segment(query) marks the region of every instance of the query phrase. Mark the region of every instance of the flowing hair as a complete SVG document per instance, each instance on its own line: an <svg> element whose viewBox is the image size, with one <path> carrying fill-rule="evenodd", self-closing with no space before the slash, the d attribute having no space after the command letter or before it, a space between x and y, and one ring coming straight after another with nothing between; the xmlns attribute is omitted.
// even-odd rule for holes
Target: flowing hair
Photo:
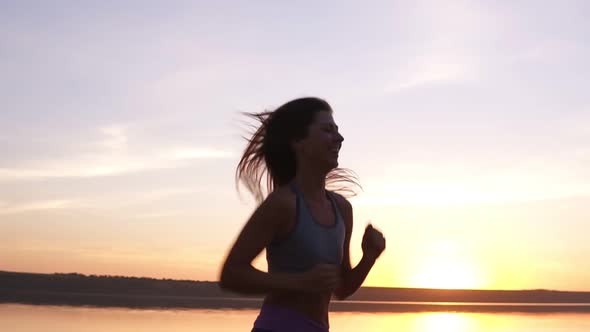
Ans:
<svg viewBox="0 0 590 332"><path fill-rule="evenodd" d="M289 183L296 177L296 162L295 153L292 148L291 142L305 138L308 133L308 128L315 118L316 113L323 111L333 112L331 106L324 100L313 97L291 100L273 111L266 111L259 113L242 113L248 117L255 120L257 124L251 125L252 131L249 138L245 137L248 143L236 169L236 186L239 193L239 183L241 182L255 198L258 203L262 202L274 189ZM356 174L349 169L339 168L334 168L326 175L326 187L348 197L356 195L356 191L352 187L360 187Z"/></svg>

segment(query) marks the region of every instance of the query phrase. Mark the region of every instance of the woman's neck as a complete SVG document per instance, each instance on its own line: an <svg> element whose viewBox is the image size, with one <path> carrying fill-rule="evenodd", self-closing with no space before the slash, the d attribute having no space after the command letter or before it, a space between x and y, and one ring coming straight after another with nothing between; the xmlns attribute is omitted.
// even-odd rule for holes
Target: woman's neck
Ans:
<svg viewBox="0 0 590 332"><path fill-rule="evenodd" d="M319 201L323 200L326 196L325 184L326 174L323 172L319 172L311 167L298 167L296 177L295 175L294 182L298 188L308 200L313 201Z"/></svg>

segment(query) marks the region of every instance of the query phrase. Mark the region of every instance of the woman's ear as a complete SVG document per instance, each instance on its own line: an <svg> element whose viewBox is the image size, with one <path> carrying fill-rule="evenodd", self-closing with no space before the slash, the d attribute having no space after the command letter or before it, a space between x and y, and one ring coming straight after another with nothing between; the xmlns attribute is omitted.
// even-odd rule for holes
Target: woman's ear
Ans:
<svg viewBox="0 0 590 332"><path fill-rule="evenodd" d="M302 146L302 140L300 139L294 139L290 141L290 146L294 152L299 152Z"/></svg>

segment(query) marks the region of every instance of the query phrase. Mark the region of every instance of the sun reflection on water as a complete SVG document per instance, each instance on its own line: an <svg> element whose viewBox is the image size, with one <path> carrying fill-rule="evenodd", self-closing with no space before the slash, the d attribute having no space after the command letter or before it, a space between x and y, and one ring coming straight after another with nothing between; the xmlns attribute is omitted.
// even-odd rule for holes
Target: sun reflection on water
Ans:
<svg viewBox="0 0 590 332"><path fill-rule="evenodd" d="M469 316L457 313L449 313L445 312L443 313L430 313L422 315L416 317L415 325L416 325L412 331L429 332L464 332L473 331L475 327L475 322Z"/></svg>

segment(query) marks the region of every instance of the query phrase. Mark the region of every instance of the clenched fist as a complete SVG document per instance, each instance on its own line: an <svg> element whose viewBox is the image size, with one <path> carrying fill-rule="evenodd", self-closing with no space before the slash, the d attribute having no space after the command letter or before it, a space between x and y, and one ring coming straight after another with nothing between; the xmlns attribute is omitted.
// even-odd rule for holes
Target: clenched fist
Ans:
<svg viewBox="0 0 590 332"><path fill-rule="evenodd" d="M376 260L381 254L384 250L386 246L386 242L384 237L382 233L376 229L370 224L368 224L365 230L362 241L362 248L364 256L370 259Z"/></svg>

